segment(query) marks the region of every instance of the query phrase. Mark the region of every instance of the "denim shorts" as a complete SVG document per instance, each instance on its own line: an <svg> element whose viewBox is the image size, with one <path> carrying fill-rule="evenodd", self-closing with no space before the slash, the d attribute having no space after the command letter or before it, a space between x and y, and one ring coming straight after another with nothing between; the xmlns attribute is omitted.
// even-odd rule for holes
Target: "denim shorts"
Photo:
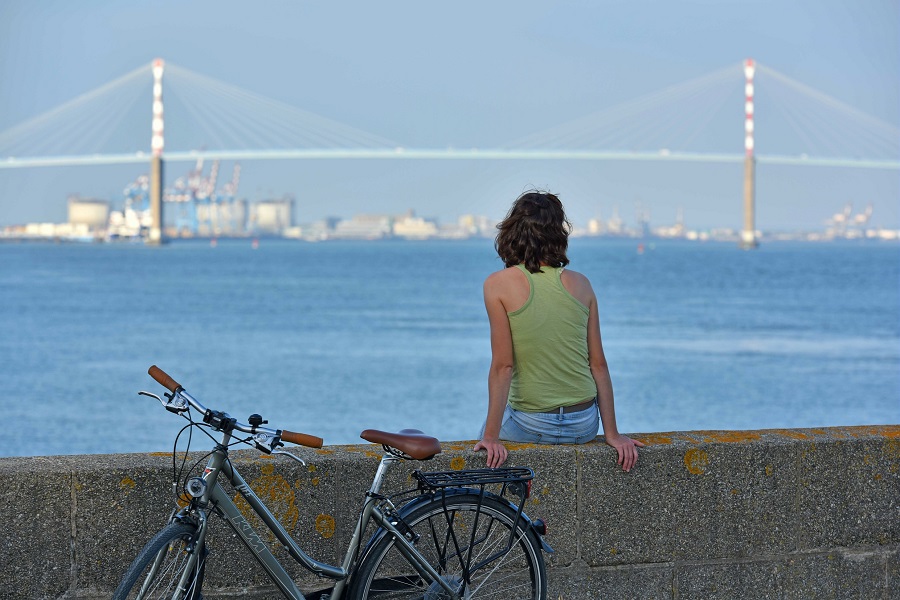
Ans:
<svg viewBox="0 0 900 600"><path fill-rule="evenodd" d="M549 444L581 444L591 441L597 436L599 429L599 412L596 402L592 406L581 411L563 414L555 413L538 413L519 411L507 405L503 414L499 439L514 442ZM483 437L484 425L480 431Z"/></svg>

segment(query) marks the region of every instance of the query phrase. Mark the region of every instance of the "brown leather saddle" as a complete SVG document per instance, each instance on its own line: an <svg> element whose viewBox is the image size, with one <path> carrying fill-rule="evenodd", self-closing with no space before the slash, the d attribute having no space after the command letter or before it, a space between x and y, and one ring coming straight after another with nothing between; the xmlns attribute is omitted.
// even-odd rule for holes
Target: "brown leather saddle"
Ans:
<svg viewBox="0 0 900 600"><path fill-rule="evenodd" d="M397 433L392 433L371 429L367 429L360 434L361 438L370 442L380 444L390 453L400 457L418 460L427 460L432 458L437 454L441 453L441 447L439 442L436 438L426 435L421 431L413 429L404 429Z"/></svg>

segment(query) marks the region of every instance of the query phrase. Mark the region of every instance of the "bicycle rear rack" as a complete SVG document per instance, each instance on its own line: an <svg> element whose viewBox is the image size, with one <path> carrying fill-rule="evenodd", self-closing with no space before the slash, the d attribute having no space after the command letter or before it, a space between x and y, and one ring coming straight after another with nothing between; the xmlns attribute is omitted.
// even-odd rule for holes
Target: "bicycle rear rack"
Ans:
<svg viewBox="0 0 900 600"><path fill-rule="evenodd" d="M419 483L419 488L432 489L454 487L482 486L489 484L505 484L524 483L533 479L534 473L532 469L523 467L508 467L495 469L474 469L455 471L431 472L414 471L413 476Z"/></svg>
<svg viewBox="0 0 900 600"><path fill-rule="evenodd" d="M473 548L484 539L476 536L483 503L486 496L486 485L501 485L500 496L507 492L518 497L515 509L515 523L519 523L523 513L524 504L530 493L530 483L534 476L533 469L522 467L507 467L495 469L471 469L455 471L430 472L414 471L412 475L418 482L418 491L434 494L440 497L450 532L448 540L452 540L456 556L465 557L462 566L462 576L467 586L471 584L471 574L506 555L513 547L517 540L515 526L511 527L508 538L505 545L497 548L489 556L476 558L473 554ZM448 510L447 495L460 488L472 490L477 496L477 504L475 517L469 540L460 540L451 527L456 515Z"/></svg>
<svg viewBox="0 0 900 600"><path fill-rule="evenodd" d="M518 498L517 514L521 514L524 502L530 496L531 486L531 480L535 477L532 469L525 467L506 467L494 469L470 469L455 471L429 472L414 471L412 475L418 482L418 492L442 492L447 488L475 488L481 498L485 493L485 487L489 485L502 485L499 495L503 496L508 492Z"/></svg>

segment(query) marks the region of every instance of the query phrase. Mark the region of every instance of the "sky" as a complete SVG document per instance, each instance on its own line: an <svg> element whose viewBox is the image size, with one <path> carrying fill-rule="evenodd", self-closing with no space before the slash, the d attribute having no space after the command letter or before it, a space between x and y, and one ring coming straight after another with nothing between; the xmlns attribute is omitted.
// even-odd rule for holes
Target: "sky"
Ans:
<svg viewBox="0 0 900 600"><path fill-rule="evenodd" d="M827 97L895 128L900 126L900 4L896 0L698 1L618 1L544 2L517 0L436 2L184 1L78 2L47 0L5 0L0 5L0 140L3 132L161 57L169 63L370 133L407 148L491 148L620 106L637 107L639 98L734 65L734 92L704 115L706 96L619 123L637 137L643 123L681 135L660 143L699 152L743 153L743 78L738 64L748 57L826 96L822 103L795 104L793 116L763 102L770 85L758 77L757 146L758 155L808 152L825 151L841 155L843 137L865 137L866 133L842 128L825 142L816 142L816 132L791 134L790 120L833 125ZM638 211L649 213L652 226L672 224L680 210L689 228L742 227L742 165L736 164L619 161L321 160L317 161L243 161L240 195L252 201L291 193L296 198L297 222L362 213L402 213L408 210L449 223L465 212L501 219L514 198L530 187L559 193L575 225L617 212L629 223ZM897 170L770 165L757 167L757 226L765 230L816 229L850 202L857 212L872 203L872 225L900 228L900 174ZM136 165L0 169L0 225L66 220L66 199L70 194L107 199L120 206L123 188L149 167ZM121 132L150 148L149 81L146 102ZM191 130L191 121L166 94L168 151L181 134ZM167 183L188 171L189 163L167 164ZM198 131L188 143L201 146L207 142ZM184 131L168 131L170 118ZM854 142L846 152L860 154Z"/></svg>

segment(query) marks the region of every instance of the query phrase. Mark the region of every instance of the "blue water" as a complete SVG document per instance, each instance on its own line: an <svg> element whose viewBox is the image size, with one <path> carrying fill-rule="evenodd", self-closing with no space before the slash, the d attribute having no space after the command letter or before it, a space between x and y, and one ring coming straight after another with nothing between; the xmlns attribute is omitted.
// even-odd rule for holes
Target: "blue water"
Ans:
<svg viewBox="0 0 900 600"><path fill-rule="evenodd" d="M136 391L163 391L145 372L152 363L161 366L204 403L241 418L258 411L274 426L320 435L329 444L356 443L361 429L416 427L446 440L475 438L484 415L490 348L481 292L483 278L501 266L488 239L459 242L332 242L316 244L263 240L258 250L243 241L176 242L160 249L131 245L2 244L0 248L0 390L6 425L0 440L0 456L157 451L169 448L182 421ZM655 243L639 254L634 240L574 239L570 249L571 267L589 276L598 295L604 343L615 389L619 429L626 432L900 423L900 247L894 244L769 244L749 253L728 244Z"/></svg>

